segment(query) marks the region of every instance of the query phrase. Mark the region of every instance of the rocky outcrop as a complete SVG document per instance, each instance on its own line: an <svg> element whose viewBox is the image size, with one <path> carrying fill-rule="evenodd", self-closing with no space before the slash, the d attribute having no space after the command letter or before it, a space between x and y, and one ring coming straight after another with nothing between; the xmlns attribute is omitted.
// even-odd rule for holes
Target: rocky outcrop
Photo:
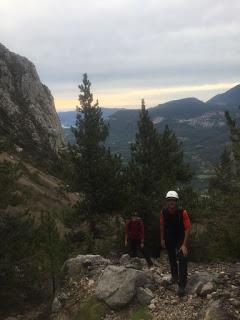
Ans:
<svg viewBox="0 0 240 320"><path fill-rule="evenodd" d="M130 303L135 296L137 292L140 287L145 288L151 287L152 283L152 277L146 272L122 266L115 266L111 265L106 268L103 273L98 283L96 290L96 294L97 298L106 302L109 307L114 308L118 308L126 306ZM140 295L143 299L143 294L141 291ZM144 299L146 295L145 293Z"/></svg>
<svg viewBox="0 0 240 320"><path fill-rule="evenodd" d="M49 90L40 80L34 65L27 59L9 51L7 48L0 44L0 135L11 136L14 142L30 155L44 159L43 155L47 155L49 159L54 158L65 144L64 137L60 122L55 109L53 98Z"/></svg>
<svg viewBox="0 0 240 320"><path fill-rule="evenodd" d="M169 281L169 264L165 256L160 261L154 260L155 267L150 269L143 267L139 271L139 263L135 264L136 259L132 259L127 255L122 256L115 266L110 260L97 255L82 255L68 261L68 275L64 282L64 286L60 289L52 303L52 315L51 320L72 320L77 313L79 308L90 299L97 297L103 305L107 304L106 314L100 319L109 320L115 320L122 319L122 315L127 315L123 319L133 319L133 312L137 306L144 305L148 315L155 320L170 320L174 319L183 320L189 319L194 320L240 320L240 264L215 263L210 265L189 263L189 281L186 295L180 299L177 295L178 285ZM88 305L84 319L90 319L96 305Z"/></svg>
<svg viewBox="0 0 240 320"><path fill-rule="evenodd" d="M77 257L69 259L66 261L63 267L63 271L64 271L66 276L70 278L77 278L82 276L82 274L90 273L95 275L102 271L109 263L110 265L110 260L106 259L99 255L93 255L90 254L86 255L78 255Z"/></svg>

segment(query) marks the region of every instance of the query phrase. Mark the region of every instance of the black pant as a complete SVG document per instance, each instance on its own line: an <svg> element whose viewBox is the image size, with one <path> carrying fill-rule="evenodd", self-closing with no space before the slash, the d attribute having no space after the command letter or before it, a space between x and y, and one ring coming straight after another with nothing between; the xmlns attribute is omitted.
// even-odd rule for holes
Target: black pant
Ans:
<svg viewBox="0 0 240 320"><path fill-rule="evenodd" d="M177 281L178 281L179 285L179 287L185 288L185 287L187 283L187 267L188 261L187 257L183 256L183 254L181 253L177 254L178 252L178 248L176 247L168 247L167 249L170 265L172 278Z"/></svg>
<svg viewBox="0 0 240 320"><path fill-rule="evenodd" d="M149 266L152 266L153 264L150 257L149 256L145 248L141 248L141 241L139 240L129 239L129 253L131 257L137 257L138 250L140 251L146 260Z"/></svg>

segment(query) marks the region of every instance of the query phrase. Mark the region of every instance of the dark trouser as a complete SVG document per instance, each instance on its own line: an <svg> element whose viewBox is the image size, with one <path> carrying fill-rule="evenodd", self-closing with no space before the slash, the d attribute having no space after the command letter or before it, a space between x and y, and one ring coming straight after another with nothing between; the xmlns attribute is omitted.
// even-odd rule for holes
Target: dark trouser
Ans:
<svg viewBox="0 0 240 320"><path fill-rule="evenodd" d="M185 288L185 287L187 283L187 268L188 258L184 256L182 255L184 254L179 254L177 258L177 253L178 249L175 247L168 247L167 249L170 265L172 278L175 280L178 280L179 286L180 287Z"/></svg>
<svg viewBox="0 0 240 320"><path fill-rule="evenodd" d="M153 264L150 257L149 256L145 248L141 248L141 241L139 240L129 239L129 253L131 257L137 257L138 249L141 252L147 262L149 266L152 266Z"/></svg>

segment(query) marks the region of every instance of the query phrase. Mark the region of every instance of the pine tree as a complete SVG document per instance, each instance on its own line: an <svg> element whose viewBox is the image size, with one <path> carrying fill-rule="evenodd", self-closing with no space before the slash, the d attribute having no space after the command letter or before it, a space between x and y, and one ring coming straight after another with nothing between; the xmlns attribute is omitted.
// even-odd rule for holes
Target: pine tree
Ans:
<svg viewBox="0 0 240 320"><path fill-rule="evenodd" d="M112 211L119 208L121 201L122 169L120 157L117 155L112 155L109 150L105 148L105 142L109 132L109 127L102 117L102 112L98 102L93 103L93 96L90 90L91 85L86 73L83 76L83 83L79 86L80 92L79 98L80 106L77 111L76 127L72 129L76 139L76 145L72 147L72 152L75 169L75 189L82 194L82 199L78 207L78 217L88 221L94 239L97 235L96 222L102 214L111 214Z"/></svg>
<svg viewBox="0 0 240 320"><path fill-rule="evenodd" d="M237 124L237 121L232 119L229 113L230 112L225 112L225 116L230 132L230 138L232 145L232 152L234 160L234 164L237 176L238 176L240 180L240 129Z"/></svg>
<svg viewBox="0 0 240 320"><path fill-rule="evenodd" d="M63 263L67 256L66 250L66 246L64 242L60 237L56 224L56 220L54 216L48 212L43 212L41 215L40 224L37 231L37 239L36 246L38 250L38 254L42 272L44 276L48 275L51 280L52 285L52 289L53 295L55 294L57 277L63 264Z"/></svg>
<svg viewBox="0 0 240 320"><path fill-rule="evenodd" d="M230 138L231 144L230 148L225 148L221 156L219 164L215 167L215 176L209 181L209 192L211 203L211 209L212 213L210 219L212 219L210 224L212 227L211 234L214 235L212 242L214 255L219 258L224 258L239 259L240 233L240 220L239 216L240 204L240 129L237 124L237 121L232 119L229 113L226 111L225 116L230 132Z"/></svg>
<svg viewBox="0 0 240 320"><path fill-rule="evenodd" d="M1 163L0 164L0 240L1 244L0 249L0 294L2 305L1 304L2 309L13 299L17 300L17 296L20 296L20 293L28 294L32 292L34 284L33 281L33 273L32 271L35 267L32 262L33 255L35 254L33 246L34 238L34 220L28 212L17 211L17 206L22 200L17 194L17 181L21 174L20 168L20 164L13 164L6 161ZM13 211L12 207L15 207Z"/></svg>
<svg viewBox="0 0 240 320"><path fill-rule="evenodd" d="M233 181L235 180L234 176L233 165L233 161L231 158L231 152L229 148L225 148L221 155L219 164L215 166L215 176L210 179L209 182L209 192L211 195L211 197L215 199L218 204L218 206L223 206L226 201L227 201L226 197L230 197L229 196L233 191Z"/></svg>
<svg viewBox="0 0 240 320"><path fill-rule="evenodd" d="M173 131L166 126L164 131L161 135L157 132L147 110L146 111L144 100L142 100L142 108L139 115L138 129L135 142L131 146L131 157L129 165L129 169L130 183L134 188L133 192L138 195L136 202L140 203L145 209L151 211L160 207L162 201L167 190L176 188L177 183L185 183L191 180L191 172L189 166L184 163L182 146L178 141L176 136Z"/></svg>
<svg viewBox="0 0 240 320"><path fill-rule="evenodd" d="M184 163L184 156L183 152L182 145L178 140L174 132L166 125L164 130L161 136L162 163L163 172L162 179L165 186L165 191L176 188L176 184L183 184L190 181L192 176L190 168L188 164Z"/></svg>
<svg viewBox="0 0 240 320"><path fill-rule="evenodd" d="M131 156L128 170L129 180L132 190L132 194L131 198L133 199L132 204L133 206L140 207L143 212L151 211L157 206L156 199L157 201L161 189L160 182L162 174L161 160L160 137L155 128L146 109L144 100L142 100L142 104L140 114L139 112L138 129L136 135L135 141L131 146Z"/></svg>

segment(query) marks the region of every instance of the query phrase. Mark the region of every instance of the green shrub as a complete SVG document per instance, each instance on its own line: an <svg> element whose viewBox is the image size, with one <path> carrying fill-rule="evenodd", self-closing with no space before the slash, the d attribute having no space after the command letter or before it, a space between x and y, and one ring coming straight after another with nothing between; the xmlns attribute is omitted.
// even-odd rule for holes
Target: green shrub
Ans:
<svg viewBox="0 0 240 320"><path fill-rule="evenodd" d="M91 297L86 300L80 305L79 309L75 315L72 320L100 320L107 314L108 310L107 306L101 302L92 297Z"/></svg>
<svg viewBox="0 0 240 320"><path fill-rule="evenodd" d="M140 306L132 315L131 320L152 320L152 316L149 312L147 308L148 307L142 306Z"/></svg>

